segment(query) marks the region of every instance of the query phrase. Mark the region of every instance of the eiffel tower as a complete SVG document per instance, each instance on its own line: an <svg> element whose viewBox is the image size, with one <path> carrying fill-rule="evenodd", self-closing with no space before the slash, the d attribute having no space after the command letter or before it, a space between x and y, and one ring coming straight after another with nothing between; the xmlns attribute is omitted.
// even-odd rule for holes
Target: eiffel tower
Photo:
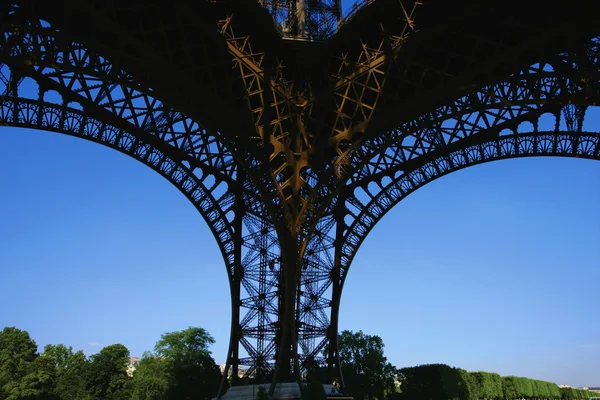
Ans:
<svg viewBox="0 0 600 400"><path fill-rule="evenodd" d="M75 136L111 147L154 169L183 193L204 218L220 248L229 280L232 303L230 340L225 373L237 382L269 382L271 394L283 382L302 382L307 370L326 365L329 381L338 380L343 387L337 339L340 298L352 260L371 229L394 206L419 187L456 170L494 160L533 156L558 156L600 159L600 134L584 117L599 99L600 2L575 0L568 3L507 0L374 0L358 2L344 15L341 0L4 0L0 6L0 124L39 129ZM540 118L552 118L552 127L540 126ZM410 234L410 227L398 225L399 235Z"/></svg>

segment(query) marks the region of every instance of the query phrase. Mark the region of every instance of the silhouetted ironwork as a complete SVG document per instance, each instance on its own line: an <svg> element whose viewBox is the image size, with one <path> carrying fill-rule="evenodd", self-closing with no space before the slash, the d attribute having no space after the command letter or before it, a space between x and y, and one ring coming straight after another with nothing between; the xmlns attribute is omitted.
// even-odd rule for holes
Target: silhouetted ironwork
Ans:
<svg viewBox="0 0 600 400"><path fill-rule="evenodd" d="M544 155L600 159L600 136L585 118L599 101L599 3L578 1L566 7L535 0L525 8L515 0L439 2L432 0L375 0L364 2L344 21L339 0L262 0L144 1L30 0L0 5L0 124L65 133L110 146L150 166L179 188L197 208L209 226L223 254L230 282L232 301L231 339L227 356L227 372L234 377L245 366L244 380L280 382L298 380L313 365L327 365L330 376L341 380L336 337L341 293L351 261L370 230L393 206L422 185L458 169L498 159Z"/></svg>

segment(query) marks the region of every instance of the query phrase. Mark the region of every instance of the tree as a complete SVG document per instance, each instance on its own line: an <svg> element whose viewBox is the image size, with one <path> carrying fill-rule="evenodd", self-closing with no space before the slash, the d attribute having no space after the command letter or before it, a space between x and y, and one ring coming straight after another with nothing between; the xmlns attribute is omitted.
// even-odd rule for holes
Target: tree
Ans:
<svg viewBox="0 0 600 400"><path fill-rule="evenodd" d="M42 356L50 360L56 371L56 384L54 392L61 400L81 400L89 397L86 388L86 383L84 378L88 362L84 354L81 350L74 353L72 347L67 347L61 344L57 345L49 345L45 346Z"/></svg>
<svg viewBox="0 0 600 400"><path fill-rule="evenodd" d="M346 387L346 391L354 395L355 399L384 399L386 394L395 392L395 378L398 371L387 359L384 355L384 345L382 339L378 336L365 335L362 331L355 333L346 330L339 335L339 347L342 370Z"/></svg>
<svg viewBox="0 0 600 400"><path fill-rule="evenodd" d="M56 372L53 366L49 360L42 357L38 357L28 364L28 373L20 379L11 382L5 386L7 395L6 400L60 400L54 393Z"/></svg>
<svg viewBox="0 0 600 400"><path fill-rule="evenodd" d="M0 398L4 398L8 397L6 392L5 385L21 380L28 373L29 364L37 357L37 346L26 331L20 330L14 327L5 327L0 334Z"/></svg>
<svg viewBox="0 0 600 400"><path fill-rule="evenodd" d="M165 360L167 374L171 377L165 399L182 400L188 399L201 400L209 400L216 396L221 378L221 373L210 353L208 346L214 343L214 339L204 329L196 327L190 327L185 330L163 334L155 347L155 355Z"/></svg>
<svg viewBox="0 0 600 400"><path fill-rule="evenodd" d="M169 372L171 369L170 360L163 358L156 357L152 353L146 352L137 366L133 376L133 387L134 385L132 400L160 400L165 398L169 387Z"/></svg>
<svg viewBox="0 0 600 400"><path fill-rule="evenodd" d="M37 345L27 332L13 327L6 327L0 334L0 398L8 400L18 400L51 399L55 382L55 371L47 359L40 358L37 352Z"/></svg>
<svg viewBox="0 0 600 400"><path fill-rule="evenodd" d="M86 385L92 400L128 400L131 396L131 378L128 377L126 371L129 360L129 350L124 346L120 344L115 344L103 348L100 352L92 356L88 367L85 374Z"/></svg>

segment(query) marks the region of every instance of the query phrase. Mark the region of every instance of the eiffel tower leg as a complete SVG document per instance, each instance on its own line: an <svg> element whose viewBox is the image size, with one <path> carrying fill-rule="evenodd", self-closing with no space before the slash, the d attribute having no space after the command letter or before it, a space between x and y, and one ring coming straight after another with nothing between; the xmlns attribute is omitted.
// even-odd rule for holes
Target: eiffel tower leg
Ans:
<svg viewBox="0 0 600 400"><path fill-rule="evenodd" d="M234 269L233 274L230 274L230 289L232 310L231 317L231 325L229 349L227 354L226 365L224 369L222 378L217 395L218 398L225 394L226 383L231 369L231 384L233 385L238 380L239 364L239 350L241 329L240 328L241 284L243 275L242 258L242 253L241 249L243 244L242 233L242 224L245 208L242 195L238 192L235 199L235 218L233 223L235 235L234 242L235 247L234 254ZM243 179L239 173L238 180Z"/></svg>
<svg viewBox="0 0 600 400"><path fill-rule="evenodd" d="M293 240L280 240L282 261L282 268L283 274L280 288L281 294L281 306L279 312L280 329L279 340L280 345L271 387L269 392L272 396L278 382L291 382L295 381L301 384L301 377L298 356L298 348L296 324L296 312L297 283L298 279L297 274L298 265L297 256L297 250Z"/></svg>
<svg viewBox="0 0 600 400"><path fill-rule="evenodd" d="M341 266L341 249L343 233L343 224L338 221L336 225L335 259L333 268L331 273L332 285L331 320L328 334L329 338L329 347L327 363L328 370L327 373L328 382L333 383L336 378L340 384L344 388L344 382L339 355L338 325L339 317L339 312L342 287L340 270Z"/></svg>

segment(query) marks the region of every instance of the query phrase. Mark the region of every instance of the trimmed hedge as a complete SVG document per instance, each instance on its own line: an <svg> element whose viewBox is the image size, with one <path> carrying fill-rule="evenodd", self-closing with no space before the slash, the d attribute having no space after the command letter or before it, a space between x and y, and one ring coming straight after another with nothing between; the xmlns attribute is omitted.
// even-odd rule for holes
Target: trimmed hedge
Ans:
<svg viewBox="0 0 600 400"><path fill-rule="evenodd" d="M571 388L560 388L560 394L561 399L567 399L586 400L592 397L600 397L600 394L583 390Z"/></svg>
<svg viewBox="0 0 600 400"><path fill-rule="evenodd" d="M478 372L468 372L469 379L469 383L471 387L471 399L478 399L483 398L492 399L502 399L504 398L502 377L498 373Z"/></svg>
<svg viewBox="0 0 600 400"><path fill-rule="evenodd" d="M431 364L408 368L400 369L401 383L401 388L403 397L413 400L447 399L458 400L469 400L471 396L469 392L470 387L467 372L463 370L442 364Z"/></svg>
<svg viewBox="0 0 600 400"><path fill-rule="evenodd" d="M554 383L526 378L511 376L502 377L498 374L485 372L471 372L441 364L431 364L401 369L399 378L401 382L402 397L411 400L475 400L479 399L496 400L537 399L586 400L592 397L600 397L598 393L570 388L560 388Z"/></svg>

